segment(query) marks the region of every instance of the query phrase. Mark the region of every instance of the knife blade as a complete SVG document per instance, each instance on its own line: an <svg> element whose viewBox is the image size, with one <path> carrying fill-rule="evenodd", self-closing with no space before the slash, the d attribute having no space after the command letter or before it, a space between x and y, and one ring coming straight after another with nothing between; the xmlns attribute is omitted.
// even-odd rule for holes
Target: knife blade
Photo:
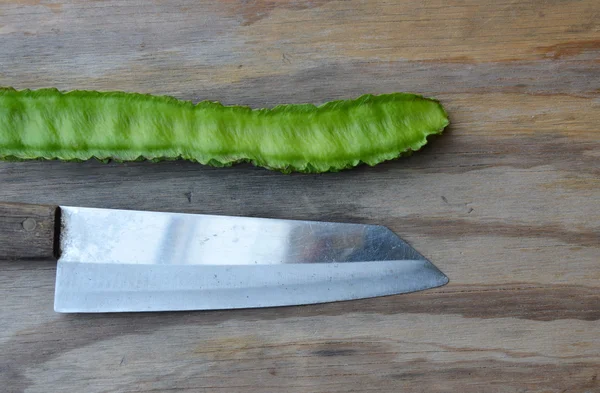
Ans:
<svg viewBox="0 0 600 393"><path fill-rule="evenodd" d="M55 312L68 313L174 311L249 308L301 305L366 298L420 291L445 285L449 280L438 268L388 228L379 225L182 213L63 206L45 207L28 205L0 204L0 232L10 235L16 248L38 257L52 255L57 259L54 305ZM32 240L47 237L50 230L52 240L32 247ZM19 251L13 251L7 254L19 258ZM0 250L6 249L7 238Z"/></svg>

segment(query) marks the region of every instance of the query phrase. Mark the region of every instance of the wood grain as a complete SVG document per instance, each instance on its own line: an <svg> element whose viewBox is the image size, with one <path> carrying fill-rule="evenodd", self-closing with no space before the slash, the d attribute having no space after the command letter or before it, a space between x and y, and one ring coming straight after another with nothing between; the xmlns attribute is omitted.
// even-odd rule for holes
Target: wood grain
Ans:
<svg viewBox="0 0 600 393"><path fill-rule="evenodd" d="M0 202L0 260L45 260L49 261L56 260L55 244L59 244L55 234L58 215L58 206L15 203L6 203Z"/></svg>
<svg viewBox="0 0 600 393"><path fill-rule="evenodd" d="M221 170L183 162L107 164L43 161L0 163L0 201L375 223L387 225L433 261L450 279L450 284L439 289L398 296L314 306L215 312L75 316L52 313L55 268L42 262L0 263L0 384L6 392L160 392L237 391L276 392L424 391L600 393L600 108L600 10L596 0L528 1L310 1L300 0L152 1L25 0L0 2L0 85L27 88L122 90L164 94L195 101L207 99L258 107L300 102L316 103L368 93L411 91L441 99L453 122L446 132L410 158L335 174L313 175L284 175L245 165Z"/></svg>

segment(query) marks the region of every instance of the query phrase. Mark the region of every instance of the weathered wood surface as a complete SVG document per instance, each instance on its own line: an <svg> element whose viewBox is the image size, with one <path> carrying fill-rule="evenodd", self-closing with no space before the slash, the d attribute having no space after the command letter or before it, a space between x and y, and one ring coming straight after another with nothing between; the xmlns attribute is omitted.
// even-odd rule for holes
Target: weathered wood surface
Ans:
<svg viewBox="0 0 600 393"><path fill-rule="evenodd" d="M116 164L40 162L0 163L0 200L7 201L376 223L388 225L441 268L452 282L443 288L414 294L343 303L277 309L155 314L68 316L52 313L54 266L46 263L0 263L0 385L5 392L117 392L162 391L291 392L405 391L450 392L599 392L600 384L600 9L597 0L566 1L278 1L27 1L0 1L0 84L20 88L115 89L173 95L179 98L261 106L287 102L319 102L371 93L413 91L441 99L453 122L447 132L411 158L336 174L318 175L283 175L245 165L219 170L182 162Z"/></svg>
<svg viewBox="0 0 600 393"><path fill-rule="evenodd" d="M55 229L60 220L56 219L58 206L0 202L0 260L46 260L55 261L58 254L55 250L55 245L58 241Z"/></svg>

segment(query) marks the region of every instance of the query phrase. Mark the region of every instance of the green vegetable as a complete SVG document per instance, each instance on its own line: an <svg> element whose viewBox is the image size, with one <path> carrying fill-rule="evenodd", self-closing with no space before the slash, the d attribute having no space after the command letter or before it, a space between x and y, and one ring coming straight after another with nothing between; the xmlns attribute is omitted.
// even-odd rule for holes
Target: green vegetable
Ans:
<svg viewBox="0 0 600 393"><path fill-rule="evenodd" d="M416 151L426 144L428 135L440 133L449 123L446 113L438 101L413 94L401 93L378 95L364 95L354 100L334 101L318 106L307 104L280 105L270 109L253 109L241 106L225 106L216 102L205 101L195 104L170 97L120 92L74 91L63 93L56 89L22 90L0 89L0 159L38 159L85 160L91 159L124 161L143 160L186 159L213 166L228 166L241 162L250 162L255 165L288 173L294 171L312 173L343 170L363 163L373 165Z"/></svg>

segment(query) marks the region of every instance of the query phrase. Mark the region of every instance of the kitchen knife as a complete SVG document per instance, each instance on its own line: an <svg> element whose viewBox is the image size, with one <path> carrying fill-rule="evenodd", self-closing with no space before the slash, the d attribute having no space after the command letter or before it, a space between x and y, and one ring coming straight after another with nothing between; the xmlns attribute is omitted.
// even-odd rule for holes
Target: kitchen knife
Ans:
<svg viewBox="0 0 600 393"><path fill-rule="evenodd" d="M251 308L313 304L406 293L445 285L449 279L428 260L384 226L343 223L112 209L0 203L0 259L20 260L51 259L57 262L54 310L65 313L161 311Z"/></svg>

